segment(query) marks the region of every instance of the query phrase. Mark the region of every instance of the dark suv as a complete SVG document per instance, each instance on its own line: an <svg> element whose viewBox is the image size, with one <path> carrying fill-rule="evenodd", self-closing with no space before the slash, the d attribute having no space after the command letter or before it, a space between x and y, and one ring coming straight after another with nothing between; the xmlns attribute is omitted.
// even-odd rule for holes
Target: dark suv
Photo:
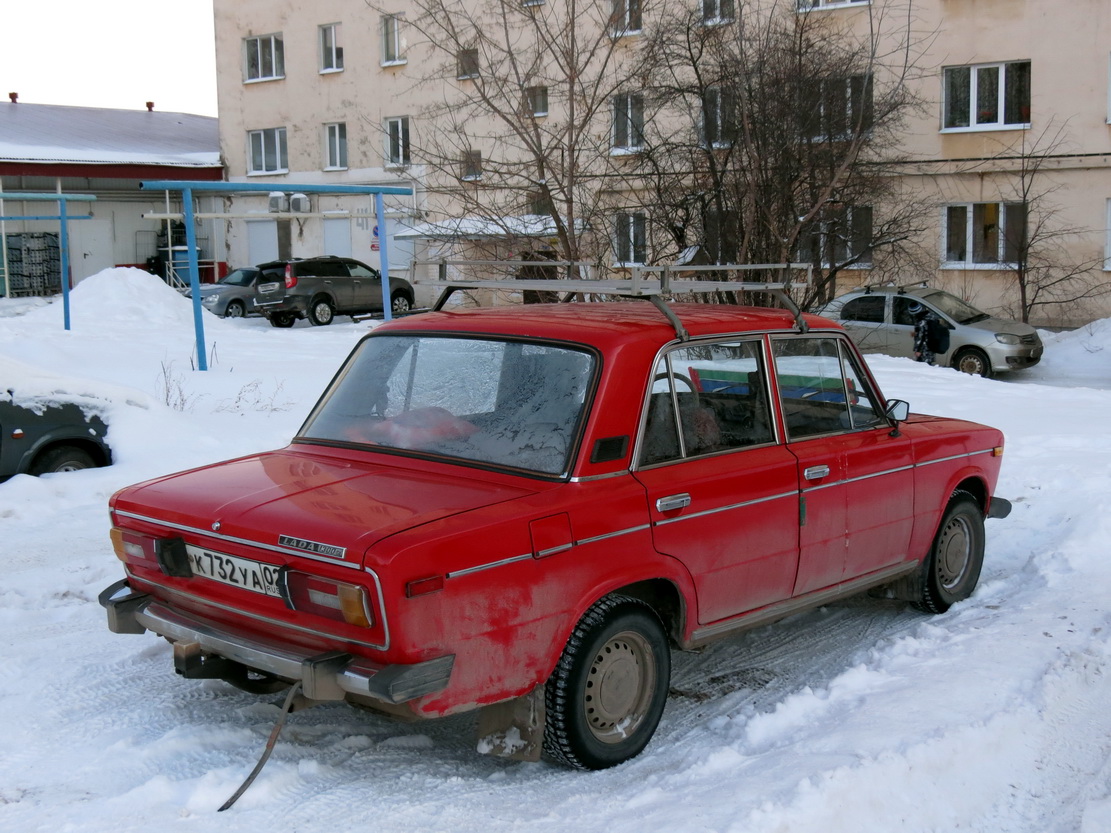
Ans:
<svg viewBox="0 0 1111 833"><path fill-rule="evenodd" d="M299 318L306 318L314 325L329 325L336 314L357 315L383 311L380 272L355 259L330 256L312 258L278 261L262 264L257 267L270 281L260 281L257 290L257 309L276 327L291 327ZM413 288L406 280L390 277L390 308L395 315L408 312L414 304Z"/></svg>
<svg viewBox="0 0 1111 833"><path fill-rule="evenodd" d="M35 397L19 397L13 389L0 390L0 481L21 473L37 475L111 465L111 451L106 440L107 426L100 415L75 402L45 401Z"/></svg>

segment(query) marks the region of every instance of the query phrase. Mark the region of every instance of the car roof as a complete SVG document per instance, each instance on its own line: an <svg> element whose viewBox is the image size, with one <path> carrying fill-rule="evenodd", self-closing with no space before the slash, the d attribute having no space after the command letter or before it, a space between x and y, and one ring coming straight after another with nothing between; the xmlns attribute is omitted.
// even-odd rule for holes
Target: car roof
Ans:
<svg viewBox="0 0 1111 833"><path fill-rule="evenodd" d="M617 302L552 303L471 308L425 313L394 320L378 327L374 332L421 331L483 334L560 340L594 345L604 350L632 341L664 343L677 339L675 329L661 311L647 301L623 301ZM691 337L797 330L794 314L783 309L721 304L675 303L669 304ZM803 314L808 326L819 329L841 330L835 323L811 314Z"/></svg>

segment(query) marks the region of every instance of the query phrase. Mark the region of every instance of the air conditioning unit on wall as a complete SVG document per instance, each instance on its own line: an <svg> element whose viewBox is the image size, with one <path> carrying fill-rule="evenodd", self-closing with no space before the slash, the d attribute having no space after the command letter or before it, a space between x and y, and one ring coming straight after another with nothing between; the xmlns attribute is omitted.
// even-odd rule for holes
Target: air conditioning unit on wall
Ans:
<svg viewBox="0 0 1111 833"><path fill-rule="evenodd" d="M289 202L286 193L274 191L276 192L270 192L268 209L270 213L282 213L289 210Z"/></svg>
<svg viewBox="0 0 1111 833"><path fill-rule="evenodd" d="M290 211L297 213L307 213L311 211L311 200L306 194L300 193L296 193L290 196Z"/></svg>

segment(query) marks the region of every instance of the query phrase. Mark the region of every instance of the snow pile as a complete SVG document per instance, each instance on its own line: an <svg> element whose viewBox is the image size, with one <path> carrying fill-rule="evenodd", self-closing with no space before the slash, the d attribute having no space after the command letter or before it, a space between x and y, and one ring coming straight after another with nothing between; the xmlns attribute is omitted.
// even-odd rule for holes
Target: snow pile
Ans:
<svg viewBox="0 0 1111 833"><path fill-rule="evenodd" d="M74 329L62 331L60 305L0 300L0 387L45 390L55 387L106 401L116 466L0 484L6 578L0 586L5 662L0 681L0 830L142 831L185 825L194 830L391 830L493 833L526 829L620 833L796 833L970 831L997 833L1107 833L1111 828L1111 620L1105 594L1111 583L1111 438L1105 426L1111 403L1111 322L1049 336L1043 365L1001 381L987 381L901 359L869 357L886 397L907 399L916 411L964 417L1001 426L1008 439L999 494L1015 502L1010 519L989 522L986 565L977 594L939 618L866 596L812 611L690 654L676 654L671 697L658 734L644 754L615 770L583 775L546 764L512 764L475 754L472 716L407 726L336 704L293 713L265 771L230 813L214 812L254 766L278 710L279 697L254 697L219 683L177 678L164 640L110 634L95 596L123 574L108 541L107 497L137 479L286 444L367 323L273 330L262 319L220 320L204 315L209 372L196 372L192 304L156 280L132 270L109 270L82 282L72 294Z"/></svg>

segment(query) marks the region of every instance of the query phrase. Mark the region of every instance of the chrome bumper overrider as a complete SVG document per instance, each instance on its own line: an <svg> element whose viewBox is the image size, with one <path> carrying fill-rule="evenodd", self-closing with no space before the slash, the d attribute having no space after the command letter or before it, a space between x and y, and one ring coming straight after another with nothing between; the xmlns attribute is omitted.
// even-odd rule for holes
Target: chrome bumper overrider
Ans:
<svg viewBox="0 0 1111 833"><path fill-rule="evenodd" d="M400 704L443 689L448 684L454 660L453 654L410 665L384 665L340 652L311 655L274 643L236 633L170 607L147 594L133 593L125 579L108 586L99 596L99 602L107 611L109 629L116 633L138 634L148 630L169 639L175 645L175 664L186 662L191 655L211 654L290 681L302 681L305 697L317 700L343 700L349 694L390 704Z"/></svg>

